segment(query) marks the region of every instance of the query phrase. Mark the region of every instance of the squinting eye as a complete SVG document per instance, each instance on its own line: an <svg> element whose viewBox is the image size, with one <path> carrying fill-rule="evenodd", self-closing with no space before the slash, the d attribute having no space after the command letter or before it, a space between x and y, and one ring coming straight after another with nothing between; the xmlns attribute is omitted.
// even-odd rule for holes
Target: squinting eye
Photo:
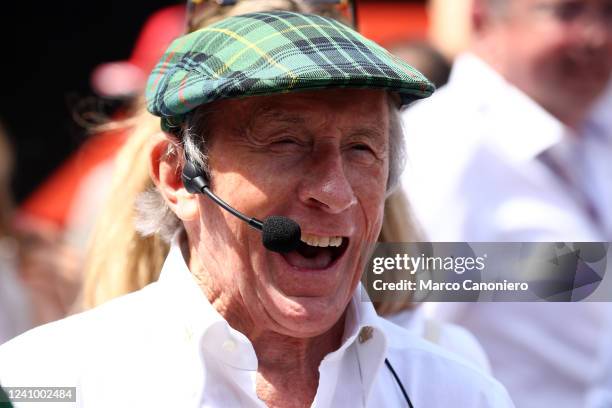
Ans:
<svg viewBox="0 0 612 408"><path fill-rule="evenodd" d="M373 152L372 149L368 146L364 144L358 144L351 147L355 150L361 151L374 153Z"/></svg>
<svg viewBox="0 0 612 408"><path fill-rule="evenodd" d="M290 138L279 139L274 141L270 143L270 147L272 150L283 151L291 151L296 150L301 148L302 144L299 140L294 139Z"/></svg>
<svg viewBox="0 0 612 408"><path fill-rule="evenodd" d="M369 164L374 162L377 157L375 153L368 145L364 144L357 144L350 146L349 151L351 155L354 159L359 160L360 162Z"/></svg>

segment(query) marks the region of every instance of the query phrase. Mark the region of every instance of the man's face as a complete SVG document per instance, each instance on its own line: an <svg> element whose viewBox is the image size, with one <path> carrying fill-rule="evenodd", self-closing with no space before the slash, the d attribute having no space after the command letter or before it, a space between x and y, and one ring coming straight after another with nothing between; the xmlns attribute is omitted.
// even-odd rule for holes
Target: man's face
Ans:
<svg viewBox="0 0 612 408"><path fill-rule="evenodd" d="M212 190L243 213L262 219L273 214L290 217L301 225L303 238L312 245L302 244L297 251L281 254L266 250L261 243L261 234L227 213L207 198L199 197L200 215L197 230L199 260L209 279L206 283L209 298L228 314L248 312L248 318L241 316L242 324L252 324L255 330L268 330L296 337L308 337L324 333L340 318L358 282L369 252L377 238L381 226L388 173L389 117L386 93L382 91L345 89L306 92L223 101L215 104L208 126L210 133L208 148Z"/></svg>
<svg viewBox="0 0 612 408"><path fill-rule="evenodd" d="M498 20L497 29L499 47L503 53L502 74L550 112L562 119L574 111L578 112L590 106L602 91L610 77L612 70L612 0L507 0L507 8L501 12L502 17Z"/></svg>

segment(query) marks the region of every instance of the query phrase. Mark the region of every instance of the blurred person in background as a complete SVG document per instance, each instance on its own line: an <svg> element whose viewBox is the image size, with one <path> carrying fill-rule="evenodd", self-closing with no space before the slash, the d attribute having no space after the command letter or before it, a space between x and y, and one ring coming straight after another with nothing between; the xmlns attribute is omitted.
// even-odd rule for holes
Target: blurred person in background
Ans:
<svg viewBox="0 0 612 408"><path fill-rule="evenodd" d="M607 330L599 341L601 362L599 370L597 373L596 380L588 393L587 400L584 408L607 408L612 407L612 303L606 304L607 312Z"/></svg>
<svg viewBox="0 0 612 408"><path fill-rule="evenodd" d="M80 288L80 281L76 272L75 254L56 234L55 229L43 223L37 223L33 221L15 220L15 212L10 191L10 179L13 162L11 150L3 130L0 128L0 344L32 327L64 317L69 311Z"/></svg>
<svg viewBox="0 0 612 408"><path fill-rule="evenodd" d="M420 41L414 40L408 41L404 41L394 43L389 46L389 51L393 54L412 64L427 76L429 80L433 82L436 88L440 88L447 83L450 73L451 65L444 55L443 55L430 43L426 41Z"/></svg>
<svg viewBox="0 0 612 408"><path fill-rule="evenodd" d="M601 339L600 343L601 353L600 351L601 360L600 369L596 376L596 380L588 393L587 400L584 408L608 408L612 406L612 310L609 310L607 331Z"/></svg>
<svg viewBox="0 0 612 408"><path fill-rule="evenodd" d="M155 234L144 236L136 230L137 200L139 196L154 187L149 174L148 162L150 138L158 132L160 120L146 111L142 102L134 118L121 126L126 126L127 138L117 155L111 180L109 194L103 205L95 223L85 259L83 292L81 298L81 308L90 309L116 297L136 291L157 280L169 248L168 243Z"/></svg>
<svg viewBox="0 0 612 408"><path fill-rule="evenodd" d="M17 268L18 264L18 248L17 239L13 227L13 205L10 190L10 183L13 160L13 155L2 125L0 125L0 344L1 344L32 327L32 318L28 300L28 294L20 281Z"/></svg>
<svg viewBox="0 0 612 408"><path fill-rule="evenodd" d="M607 303L601 307L605 307L606 313L606 328L604 333L599 341L599 356L601 363L599 364L595 382L588 393L588 397L587 408L603 408L612 407L612 303ZM612 129L612 81L608 86L605 96L600 100L591 116L589 123L594 129ZM605 184L608 188L612 188L609 175L602 174L601 177L605 178ZM612 194L603 196L608 200L607 205L612 207ZM602 165L604 158L599 159L601 160L591 161L592 165ZM612 267L612 256L608 261L608 272ZM607 160L611 160L608 155ZM608 153L604 150L603 154Z"/></svg>
<svg viewBox="0 0 612 408"><path fill-rule="evenodd" d="M24 268L31 280L41 283L59 280L55 277L40 275L34 267L47 257L53 258L45 248L55 251L60 250L65 254L60 258L70 261L56 267L57 275L70 277L70 285L64 285L60 298L56 297L54 307L36 308L47 311L36 320L38 325L64 317L82 306L77 296L81 290L85 253L92 229L103 204L108 197L117 153L126 141L126 134L138 112L144 111L142 95L145 79L171 41L182 33L185 19L185 8L181 4L161 9L150 16L142 27L129 60L101 64L91 73L91 86L104 101L111 101L120 107L112 114L114 123L101 123L102 119L108 121L108 116L98 111L75 112L75 117L86 127L89 134L83 145L34 191L16 211L17 224L22 234L32 246L40 247L41 251L27 251ZM43 300L50 291L40 291L42 296L34 296L31 301L43 303L51 299ZM48 244L62 242L61 250ZM134 177L139 172L135 170L127 173ZM128 246L133 245L128 241L118 241Z"/></svg>
<svg viewBox="0 0 612 408"><path fill-rule="evenodd" d="M449 82L429 100L418 103L404 114L408 151L408 165L402 177L402 184L429 239L433 241L608 241L612 239L611 217L612 135L607 108L608 125L592 126L593 110L609 81L612 68L612 0L476 0L472 8L473 38L469 51L459 56L454 64ZM494 375L506 385L519 408L555 406L565 408L583 406L586 391L592 384L597 368L597 344L604 326L602 305L586 303L562 304L466 304L441 304L438 315L466 327L475 334L489 356Z"/></svg>
<svg viewBox="0 0 612 408"><path fill-rule="evenodd" d="M124 132L111 126L105 126L109 120L108 114L100 110L100 105L108 104L119 107L110 114L113 121L119 121L131 117L134 111L140 108L145 79L153 68L158 58L174 38L182 34L184 25L185 13L183 5L175 5L158 10L149 16L140 31L128 60L102 63L93 70L90 75L91 86L101 102L94 107L84 101L85 107L76 109L73 116L89 133L84 143L19 206L17 216L31 219L53 225L63 233L71 244L78 248L84 246L91 224L91 215L96 213L106 192L106 184L98 183L98 192L90 187L99 174L112 172L112 164L116 153L125 140ZM93 194L95 199L86 199Z"/></svg>
<svg viewBox="0 0 612 408"><path fill-rule="evenodd" d="M94 229L86 260L82 305L84 309L93 308L113 298L138 290L157 279L170 246L156 234L143 235L136 230L137 207L147 204L138 198L148 190L154 187L148 172L149 140L159 129L158 119L146 111L142 104L137 113L123 124L128 132L127 140L117 155L108 199L104 204ZM379 314L452 352L460 355L486 372L490 371L486 355L474 337L467 331L459 326L438 321L425 313L422 307L408 299L374 302ZM380 237L381 242L416 242L424 240L417 223L409 209L404 192L398 191L386 199L384 219ZM432 76L439 81L437 85L442 85L446 80L447 63L431 46L419 42L397 44L390 50L408 62L424 69L424 73L428 78ZM239 8L225 7L225 14L240 14L254 10L291 9L292 2L275 0L267 2L243 3ZM219 18L212 13L208 18L199 22L202 27Z"/></svg>
<svg viewBox="0 0 612 408"><path fill-rule="evenodd" d="M486 372L490 372L490 364L484 351L473 334L461 326L440 320L433 315L429 306L414 302L410 295L397 296L390 292L385 292L380 300L373 303L377 312L391 321L462 357ZM386 199L384 220L379 239L380 243L426 242L426 236L415 216L405 192L398 189ZM428 41L404 40L392 43L389 47L390 52L416 68L439 88L447 83L450 71L450 64L442 54ZM391 281L399 281L400 277L392 277L389 271L386 277Z"/></svg>
<svg viewBox="0 0 612 408"><path fill-rule="evenodd" d="M171 42L183 33L185 17L185 9L183 5L178 4L160 9L149 16L140 31L128 60L102 63L92 71L90 78L92 88L102 100L119 102L119 108L112 114L113 124L128 119L139 112L143 103L142 96L146 79L160 56ZM109 193L110 183L117 153L126 141L126 130L108 123L108 118L104 117L101 121L89 126L90 135L86 143L75 155L79 169L70 176L78 179L78 186L73 196L63 197L66 207L66 216L64 232L67 241L84 254L94 225L101 208Z"/></svg>

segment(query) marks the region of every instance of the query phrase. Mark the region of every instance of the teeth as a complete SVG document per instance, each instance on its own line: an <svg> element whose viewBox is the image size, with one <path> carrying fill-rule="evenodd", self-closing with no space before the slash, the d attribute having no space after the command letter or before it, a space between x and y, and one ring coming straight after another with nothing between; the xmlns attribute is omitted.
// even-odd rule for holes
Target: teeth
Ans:
<svg viewBox="0 0 612 408"><path fill-rule="evenodd" d="M332 246L333 247L339 247L342 243L342 237L339 236L325 237L318 236L306 234L302 234L301 239L302 241L311 246L324 247Z"/></svg>

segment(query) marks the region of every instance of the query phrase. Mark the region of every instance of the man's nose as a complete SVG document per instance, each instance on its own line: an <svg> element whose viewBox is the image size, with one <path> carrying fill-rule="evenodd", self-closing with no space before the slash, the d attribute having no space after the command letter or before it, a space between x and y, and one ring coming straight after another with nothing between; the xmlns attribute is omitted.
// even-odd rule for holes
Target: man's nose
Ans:
<svg viewBox="0 0 612 408"><path fill-rule="evenodd" d="M318 207L329 213L338 214L346 210L357 203L357 200L352 186L346 175L341 152L336 149L329 149L324 152L319 151L314 154L299 189L299 197L302 202L309 206L313 206Z"/></svg>

